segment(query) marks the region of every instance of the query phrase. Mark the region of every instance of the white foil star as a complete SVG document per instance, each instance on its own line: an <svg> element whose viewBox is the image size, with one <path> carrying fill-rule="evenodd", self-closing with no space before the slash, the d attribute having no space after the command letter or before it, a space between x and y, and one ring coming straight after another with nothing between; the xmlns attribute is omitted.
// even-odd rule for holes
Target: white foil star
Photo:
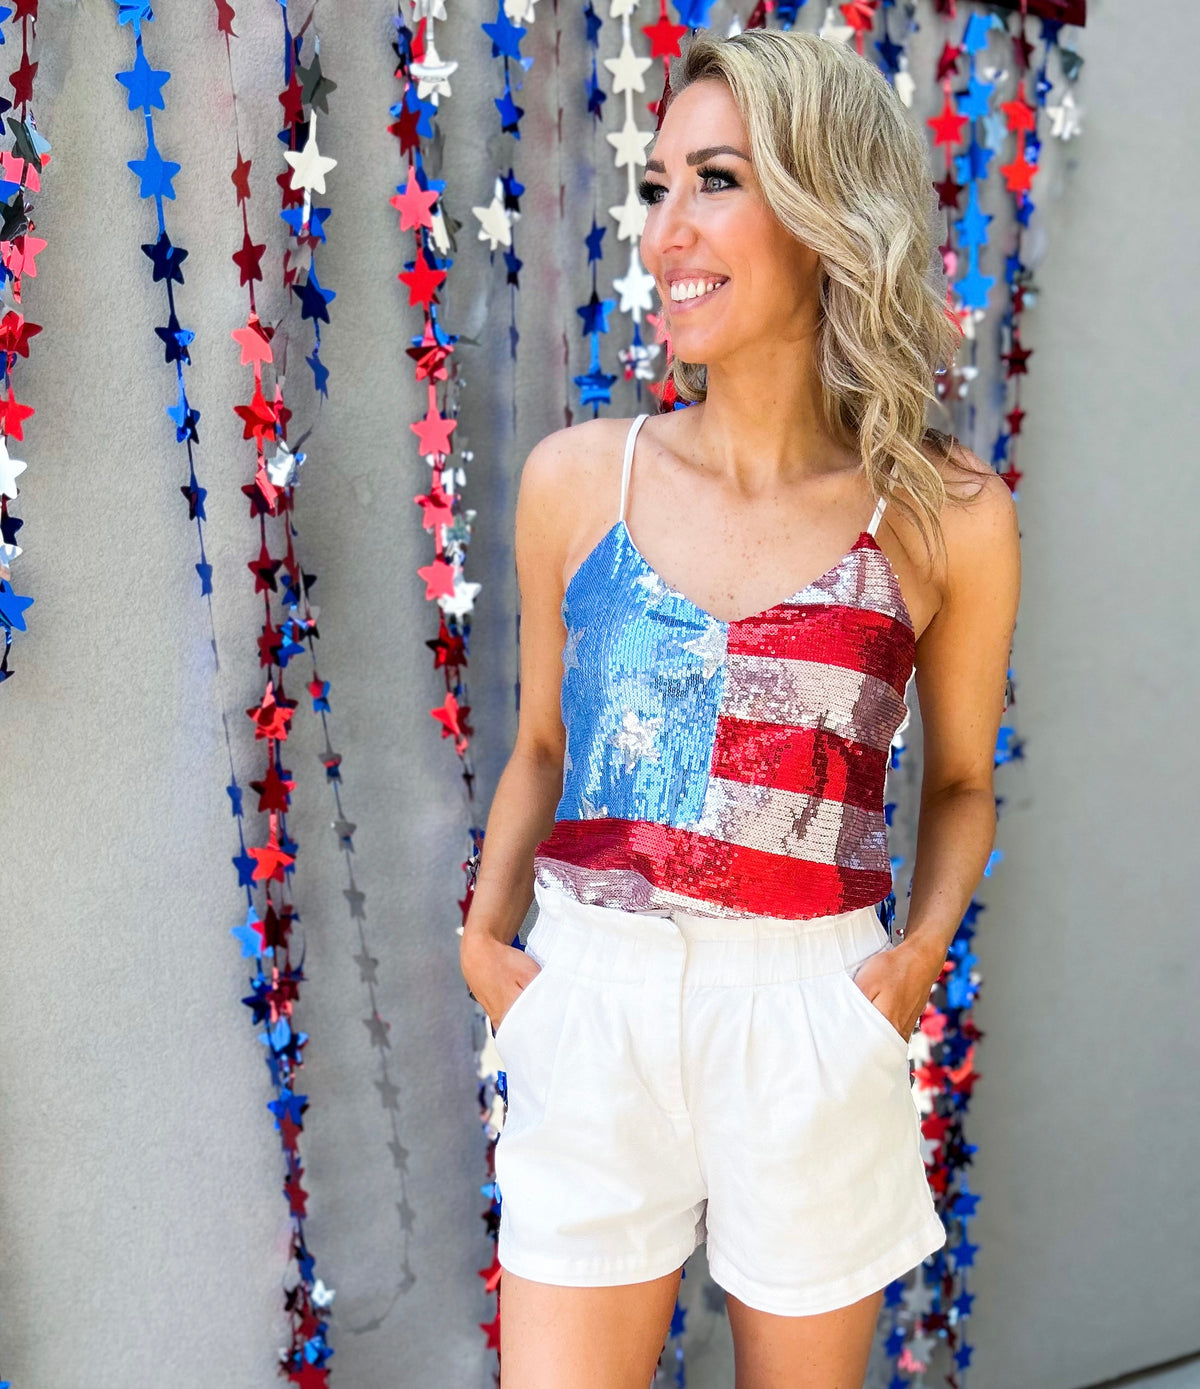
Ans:
<svg viewBox="0 0 1200 1389"><path fill-rule="evenodd" d="M639 322L642 311L650 311L653 307L652 293L655 287L654 277L643 269L635 245L632 249L629 270L624 278L614 279L613 285L620 295L619 312L633 315Z"/></svg>
<svg viewBox="0 0 1200 1389"><path fill-rule="evenodd" d="M628 39L624 39L619 55L616 59L604 59L604 65L613 75L612 95L619 95L627 91L645 92L645 86L643 78L647 69L652 66L653 60L649 57L641 58L634 51Z"/></svg>
<svg viewBox="0 0 1200 1389"><path fill-rule="evenodd" d="M644 226L648 209L646 205L639 202L634 190L630 189L623 204L608 207L608 211L617 223L617 234L618 240L636 241L640 236Z"/></svg>
<svg viewBox="0 0 1200 1389"><path fill-rule="evenodd" d="M505 208L502 180L498 176L495 180L493 199L486 207L475 206L471 210L481 223L478 239L490 241L489 249L494 252L500 244L509 247L512 243L511 229L513 215Z"/></svg>
<svg viewBox="0 0 1200 1389"><path fill-rule="evenodd" d="M473 609L474 600L482 587L481 583L462 580L460 572L455 575L454 591L452 595L442 595L437 598L437 603L443 612L460 619Z"/></svg>
<svg viewBox="0 0 1200 1389"><path fill-rule="evenodd" d="M662 722L661 717L643 719L632 709L627 709L623 715L621 727L607 740L615 746L624 759L624 771L632 772L640 758L658 762L660 752L654 745L654 736Z"/></svg>
<svg viewBox="0 0 1200 1389"><path fill-rule="evenodd" d="M424 56L420 62L410 64L410 73L418 78L418 99L423 100L431 96L433 105L437 107L439 96L452 96L449 79L459 66L457 60L443 60L437 52L433 39L430 35L426 38Z"/></svg>
<svg viewBox="0 0 1200 1389"><path fill-rule="evenodd" d="M825 18L818 32L820 38L836 42L846 43L851 39L855 31L852 26L838 23L835 18L833 5L828 3Z"/></svg>
<svg viewBox="0 0 1200 1389"><path fill-rule="evenodd" d="M647 130L640 130L631 118L627 118L619 132L610 132L605 136L616 152L615 167L619 169L628 165L644 165L646 161L646 147L654 138L654 132Z"/></svg>
<svg viewBox="0 0 1200 1389"><path fill-rule="evenodd" d="M0 435L0 492L12 499L17 498L16 478L26 469L28 463L11 457L8 452L8 445L7 436Z"/></svg>
<svg viewBox="0 0 1200 1389"><path fill-rule="evenodd" d="M315 191L321 194L326 192L324 175L336 166L338 160L320 155L315 136L315 112L311 114L308 139L301 151L283 151L284 157L293 170L290 186L293 190L302 188L309 192Z"/></svg>
<svg viewBox="0 0 1200 1389"><path fill-rule="evenodd" d="M1076 104L1072 92L1068 89L1059 105L1046 107L1048 113L1052 119L1052 136L1065 141L1082 133L1081 110Z"/></svg>

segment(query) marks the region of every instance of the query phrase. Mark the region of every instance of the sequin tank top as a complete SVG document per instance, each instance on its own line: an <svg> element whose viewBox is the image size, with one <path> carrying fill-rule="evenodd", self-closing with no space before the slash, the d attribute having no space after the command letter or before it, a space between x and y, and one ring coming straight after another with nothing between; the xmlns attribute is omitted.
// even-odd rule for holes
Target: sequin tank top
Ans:
<svg viewBox="0 0 1200 1389"><path fill-rule="evenodd" d="M824 574L769 609L735 621L720 621L665 583L636 548L623 519L639 416L631 424L625 447L619 519L584 560L567 585L561 610L566 629L560 709L567 735L563 785L552 832L535 850L535 878L584 902L662 915L678 907L704 916L807 918L834 914L880 902L892 887L883 797L892 738L906 717L905 691L914 667L915 633L894 569L874 538L886 498L848 552Z"/></svg>

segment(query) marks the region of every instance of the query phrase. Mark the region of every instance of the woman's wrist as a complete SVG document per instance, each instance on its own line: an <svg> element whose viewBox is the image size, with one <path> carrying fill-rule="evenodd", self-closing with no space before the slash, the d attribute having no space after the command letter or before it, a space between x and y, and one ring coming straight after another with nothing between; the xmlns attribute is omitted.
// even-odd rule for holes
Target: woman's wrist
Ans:
<svg viewBox="0 0 1200 1389"><path fill-rule="evenodd" d="M939 977L947 956L950 942L941 932L927 923L915 927L909 924L903 937L893 948L902 952L909 958L919 961L929 975L932 983Z"/></svg>

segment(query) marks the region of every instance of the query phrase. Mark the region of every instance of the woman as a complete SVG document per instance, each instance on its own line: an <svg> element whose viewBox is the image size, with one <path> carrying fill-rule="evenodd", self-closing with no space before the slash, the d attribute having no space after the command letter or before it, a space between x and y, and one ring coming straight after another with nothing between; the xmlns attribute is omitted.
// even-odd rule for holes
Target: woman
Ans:
<svg viewBox="0 0 1200 1389"><path fill-rule="evenodd" d="M974 455L924 425L936 375L960 340L929 265L936 255L926 148L885 79L867 60L806 33L751 30L730 39L695 34L645 170L642 257L664 301L676 394L691 407L629 421L599 419L551 434L528 455L517 504L516 551L522 603L520 719L515 749L497 787L461 953L463 976L491 1019L507 1074L508 1110L495 1155L501 1203L503 1389L646 1389L667 1336L684 1260L705 1239L711 1277L726 1290L739 1389L841 1389L862 1383L884 1288L946 1242L925 1177L906 1046L992 849L995 827L992 769L1020 583L1016 512L1007 486ZM875 907L892 890L882 798L889 750L914 665L925 740L919 842L905 935L891 941ZM541 909L523 950L511 945L534 894Z"/></svg>

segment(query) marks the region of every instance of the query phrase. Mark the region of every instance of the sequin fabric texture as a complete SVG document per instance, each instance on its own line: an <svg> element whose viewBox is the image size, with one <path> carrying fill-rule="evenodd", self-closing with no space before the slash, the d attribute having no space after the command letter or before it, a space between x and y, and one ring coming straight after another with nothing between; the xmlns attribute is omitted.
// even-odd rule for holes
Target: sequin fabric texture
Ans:
<svg viewBox="0 0 1200 1389"><path fill-rule="evenodd" d="M704 916L818 917L877 903L892 890L883 797L892 737L908 713L904 695L914 664L915 634L893 567L868 530L828 572L771 609L730 623L718 620L666 584L635 547L622 516L572 575L561 608L566 629L560 709L567 735L563 788L552 833L535 851L534 876L584 902L664 915L679 907Z"/></svg>

